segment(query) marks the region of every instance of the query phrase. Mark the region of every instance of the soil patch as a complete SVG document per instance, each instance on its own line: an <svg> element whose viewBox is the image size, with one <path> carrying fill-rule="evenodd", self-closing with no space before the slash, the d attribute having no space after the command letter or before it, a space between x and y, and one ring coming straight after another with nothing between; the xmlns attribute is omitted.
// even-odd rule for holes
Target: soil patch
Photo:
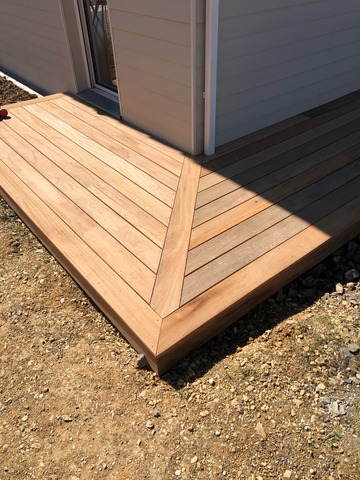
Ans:
<svg viewBox="0 0 360 480"><path fill-rule="evenodd" d="M31 94L23 90L19 87L10 81L5 78L7 77L0 76L0 106L15 103L21 101L32 99L38 97L34 94Z"/></svg>

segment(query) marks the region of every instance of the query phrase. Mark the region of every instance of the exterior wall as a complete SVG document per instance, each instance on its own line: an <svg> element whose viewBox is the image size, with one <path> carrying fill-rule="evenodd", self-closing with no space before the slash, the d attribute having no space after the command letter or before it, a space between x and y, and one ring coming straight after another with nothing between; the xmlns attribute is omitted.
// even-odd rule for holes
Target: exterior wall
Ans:
<svg viewBox="0 0 360 480"><path fill-rule="evenodd" d="M151 0L108 0L112 30L116 65L121 102L122 115L125 120L170 143L190 152L194 144L192 124L192 85L191 24L191 0Z"/></svg>
<svg viewBox="0 0 360 480"><path fill-rule="evenodd" d="M246 134L346 94L360 88L360 1L354 0L220 0L218 67L216 144L220 145Z"/></svg>
<svg viewBox="0 0 360 480"><path fill-rule="evenodd" d="M60 1L40 0L0 0L0 9L1 26L0 35L0 66L45 91L51 93L65 91L75 91L76 87L62 14Z"/></svg>

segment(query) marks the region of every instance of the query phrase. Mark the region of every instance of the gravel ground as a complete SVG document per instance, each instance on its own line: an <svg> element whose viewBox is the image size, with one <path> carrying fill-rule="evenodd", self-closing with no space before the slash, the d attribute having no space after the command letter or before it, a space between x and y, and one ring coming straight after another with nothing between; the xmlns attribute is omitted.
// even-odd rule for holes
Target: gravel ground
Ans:
<svg viewBox="0 0 360 480"><path fill-rule="evenodd" d="M0 199L0 479L114 479L119 480L162 479L238 479L253 480L284 479L355 480L360 477L360 282L360 237L355 238L316 267L279 292L204 346L193 353L160 379L150 369L136 369L136 353L106 319L4 202ZM9 84L0 80L1 102L6 103L20 99Z"/></svg>

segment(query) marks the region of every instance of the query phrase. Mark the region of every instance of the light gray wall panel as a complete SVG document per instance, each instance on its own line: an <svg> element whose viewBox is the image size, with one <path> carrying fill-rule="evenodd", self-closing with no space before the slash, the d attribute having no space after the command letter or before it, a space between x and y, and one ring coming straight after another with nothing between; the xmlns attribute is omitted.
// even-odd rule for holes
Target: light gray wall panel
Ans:
<svg viewBox="0 0 360 480"><path fill-rule="evenodd" d="M246 134L346 94L360 87L359 77L360 65L360 3L356 0L276 0L270 2L266 0L240 1L220 0L217 102L216 144L220 145Z"/></svg>

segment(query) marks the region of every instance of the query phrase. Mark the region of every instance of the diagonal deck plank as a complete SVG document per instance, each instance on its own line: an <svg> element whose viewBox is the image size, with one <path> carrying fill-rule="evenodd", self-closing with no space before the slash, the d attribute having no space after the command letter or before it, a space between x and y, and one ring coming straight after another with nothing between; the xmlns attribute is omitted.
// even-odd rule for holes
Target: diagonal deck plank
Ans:
<svg viewBox="0 0 360 480"><path fill-rule="evenodd" d="M219 235L212 238L189 251L186 275L194 271L224 253L231 250L244 241L256 235L262 231L276 224L285 217L296 213L304 207L326 195L334 190L347 181L346 170L338 171L342 167L352 163L353 159L347 155L336 155L323 165L311 169L303 175L295 182L291 180L280 184L270 192L267 199L258 195L243 203L243 220ZM358 164L350 165L349 178L353 178L353 168L358 168ZM297 191L293 192L294 186Z"/></svg>
<svg viewBox="0 0 360 480"><path fill-rule="evenodd" d="M214 156L205 161L202 170L201 177L228 166L236 161L267 149L285 140L289 139L349 112L357 110L360 106L360 93L357 91L333 102L330 102L320 109L313 109L318 112L317 116L310 111L283 121L254 133L249 135L244 138L219 148L219 152L216 152Z"/></svg>
<svg viewBox="0 0 360 480"><path fill-rule="evenodd" d="M0 167L2 193L6 201L16 210L49 250L72 275L81 286L94 300L112 321L127 337L135 347L145 352L149 361L156 369L156 350L158 338L158 332L161 324L160 319L152 310L114 271L109 265L104 262L83 242L79 238L67 224L50 210L39 197L32 192L12 171L3 164ZM15 192L21 192L21 196L17 196ZM128 301L124 303L123 299L127 297ZM123 322L124 317L128 320ZM145 316L147 321L143 322Z"/></svg>
<svg viewBox="0 0 360 480"><path fill-rule="evenodd" d="M39 105L30 105L23 108L38 116L49 125L66 135L71 140L76 143L81 141L82 147L90 153L102 159L102 161L129 180L135 183L145 190L149 191L160 199L169 206L172 207L175 195L174 191L151 176L147 173L137 168L125 159L124 151L117 146L115 147L111 141L105 138L97 132L92 127L86 128L86 125L81 125L69 115L64 117L60 109L53 105L49 102L44 102ZM114 146L116 153L111 150ZM126 161L119 162L119 158Z"/></svg>
<svg viewBox="0 0 360 480"><path fill-rule="evenodd" d="M141 163L141 167L148 171L157 167L161 167L153 172L156 179L157 178L164 168L178 177L180 176L182 167L182 161L177 160L152 146L148 145L134 137L123 131L119 131L119 122L109 122L109 117L105 116L101 117L95 116L93 112L88 109L79 108L79 103L73 98L68 96L66 97L63 96L52 101L54 103L73 115L82 120L87 124L93 126L100 132L112 136L126 148L131 150L137 154L137 158L142 158Z"/></svg>
<svg viewBox="0 0 360 480"><path fill-rule="evenodd" d="M194 211L200 171L200 163L190 157L186 156L173 209L172 216L164 246L163 253L151 301L151 306L163 317L173 312L180 306L184 275L189 246Z"/></svg>
<svg viewBox="0 0 360 480"><path fill-rule="evenodd" d="M360 91L224 146L211 158L192 158L150 136L103 113L69 95L59 94L8 106L10 117L0 122L0 193L138 351L144 353L155 371L162 373L181 357L210 338L227 325L323 258L360 231Z"/></svg>
<svg viewBox="0 0 360 480"><path fill-rule="evenodd" d="M321 150L321 152L313 154L308 158L301 159L296 166L291 165L270 175L266 177L262 177L257 181L242 189L243 197L236 191L230 194L234 199L234 206L230 197L228 206L222 196L220 200L220 205L217 211L218 215L214 217L210 212L211 218L197 226L193 230L191 240L191 249L208 239L225 231L243 220L243 202L256 195L257 192L267 198L268 195L265 192L277 186L281 181L285 181L294 174L298 174L321 161L329 159L332 154L340 154L340 152L345 151L360 142L360 133L358 132L346 137L338 142L336 146L332 145ZM290 183L290 187L297 188L297 183L295 181ZM273 201L281 201L281 192L279 197ZM217 204L214 208L216 210Z"/></svg>
<svg viewBox="0 0 360 480"><path fill-rule="evenodd" d="M163 371L197 346L207 341L235 320L274 293L283 286L310 268L360 231L360 219L358 213L360 209L360 196L314 225L310 226L284 243L235 273L183 306L175 312L164 319L161 326L160 340L157 352L158 371Z"/></svg>
<svg viewBox="0 0 360 480"><path fill-rule="evenodd" d="M112 235L117 241L121 245L154 272L157 271L161 253L161 249L133 226L127 222L115 212L97 200L91 192L84 185L87 176L87 172L80 168L60 150L32 130L23 127L23 131L27 136L27 141L7 126L5 132L7 143L18 154L27 158L27 162L40 174L39 180L44 178L62 192L91 218L101 226L104 230ZM30 148L36 145L41 148L41 153ZM16 128L17 122L12 124Z"/></svg>
<svg viewBox="0 0 360 480"><path fill-rule="evenodd" d="M88 152L61 133L57 129L53 128L31 113L23 109L16 108L12 110L12 116L21 120L24 127L29 126L42 136L65 152L70 156L79 164L83 166L85 174L82 180L86 179L86 170L92 173L97 179L91 182L89 189L94 188L97 183L99 183L101 192L106 191L107 195L116 198L117 208L120 208L122 215L128 219L132 225L138 223L137 219L142 218L140 230L142 228L161 233L159 240L162 244L166 231L165 227L168 223L171 213L171 208L166 205L148 192L129 180L118 172L110 168L96 157ZM163 224L163 229L159 223ZM123 208L120 207L124 204Z"/></svg>

